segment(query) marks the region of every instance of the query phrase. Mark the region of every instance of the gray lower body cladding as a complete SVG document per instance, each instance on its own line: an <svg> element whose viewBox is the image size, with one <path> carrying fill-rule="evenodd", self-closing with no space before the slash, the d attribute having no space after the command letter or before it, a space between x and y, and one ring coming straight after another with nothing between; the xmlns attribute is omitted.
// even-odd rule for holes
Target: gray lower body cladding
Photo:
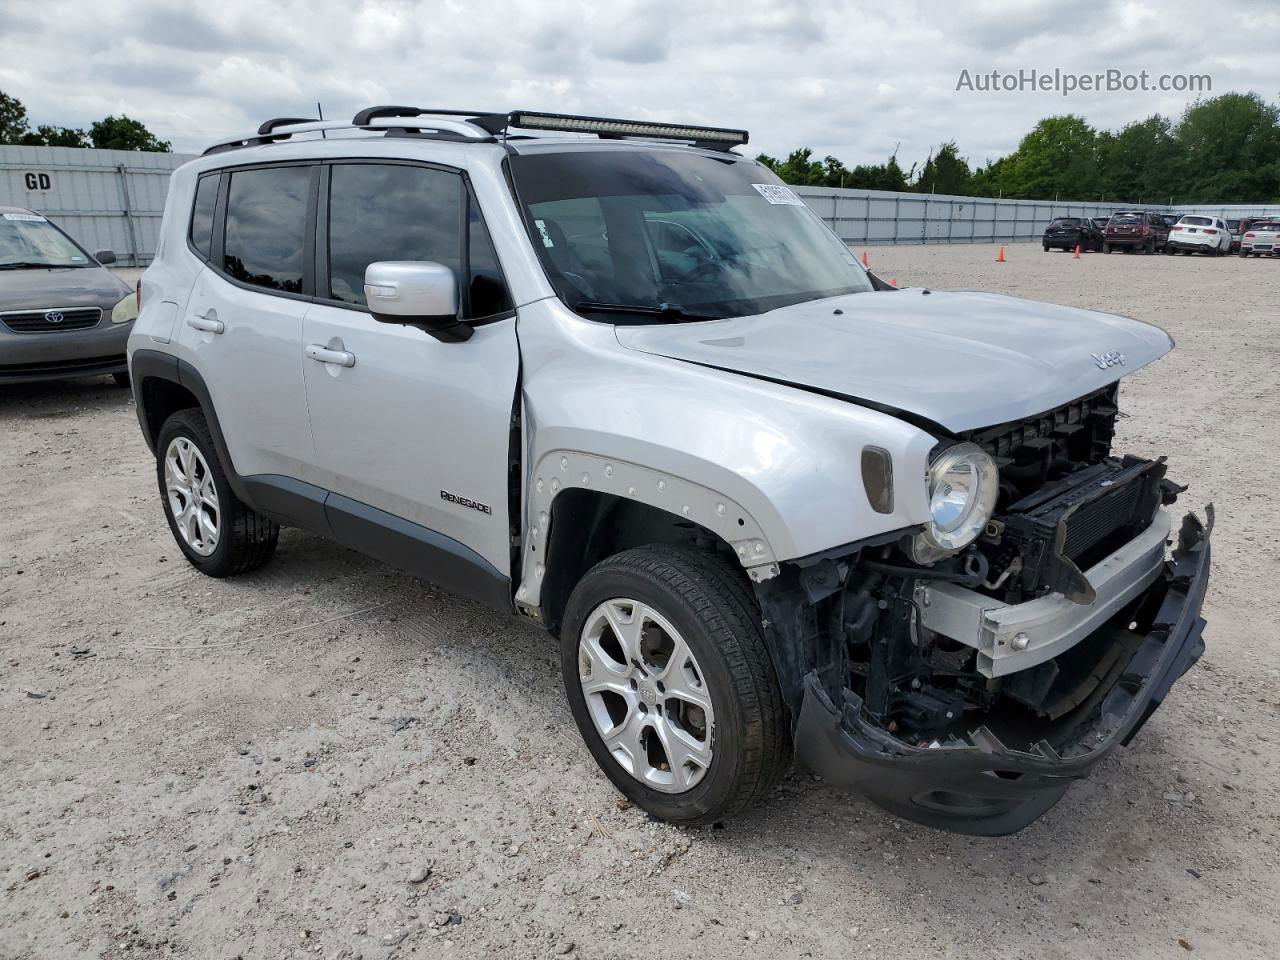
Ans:
<svg viewBox="0 0 1280 960"><path fill-rule="evenodd" d="M835 699L816 669L803 677L794 729L797 759L836 786L859 792L898 816L938 828L979 835L1002 835L1022 829L1059 801L1073 781L1085 777L1115 747L1129 743L1175 683L1203 653L1201 608L1209 575L1209 528L1189 514L1183 521L1177 550L1142 598L1118 616L1127 622L1111 625L1127 637L1123 657L1109 668L1106 679L1072 715L1069 735L1058 738L1057 749L1044 740L1022 749L1007 746L996 733L982 725L971 731L966 745L910 744L870 720L861 697L845 687ZM1132 616L1139 617L1136 629L1127 629Z"/></svg>

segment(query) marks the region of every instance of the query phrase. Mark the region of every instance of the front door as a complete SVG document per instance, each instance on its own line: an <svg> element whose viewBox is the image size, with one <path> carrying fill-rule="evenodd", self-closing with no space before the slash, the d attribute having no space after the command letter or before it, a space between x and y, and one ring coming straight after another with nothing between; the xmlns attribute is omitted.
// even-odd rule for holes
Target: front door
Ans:
<svg viewBox="0 0 1280 960"><path fill-rule="evenodd" d="M328 300L310 305L303 323L306 392L322 485L334 492L326 508L336 537L464 593L479 594L438 566L470 561L508 578L512 569L508 501L512 419L519 365L514 312L476 202L460 172L415 163L351 162L327 166L321 180L316 292ZM429 260L449 266L460 279L463 316L474 324L474 336L463 342L441 342L417 327L376 321L366 307L362 280L369 262ZM405 552L423 562L406 562Z"/></svg>

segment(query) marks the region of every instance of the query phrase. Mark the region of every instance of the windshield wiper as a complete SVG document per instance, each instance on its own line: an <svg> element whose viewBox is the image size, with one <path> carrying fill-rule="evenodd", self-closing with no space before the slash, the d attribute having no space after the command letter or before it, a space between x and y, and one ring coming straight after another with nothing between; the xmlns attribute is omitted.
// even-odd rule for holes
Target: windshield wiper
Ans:
<svg viewBox="0 0 1280 960"><path fill-rule="evenodd" d="M623 314L654 317L662 322L694 322L725 319L723 316L692 313L684 311L679 305L667 303L656 306L619 304L584 300L573 304L574 311Z"/></svg>
<svg viewBox="0 0 1280 960"><path fill-rule="evenodd" d="M90 264L68 263L64 264L27 261L18 261L14 262L0 263L0 270L13 269L57 269L74 268L82 266L90 266Z"/></svg>

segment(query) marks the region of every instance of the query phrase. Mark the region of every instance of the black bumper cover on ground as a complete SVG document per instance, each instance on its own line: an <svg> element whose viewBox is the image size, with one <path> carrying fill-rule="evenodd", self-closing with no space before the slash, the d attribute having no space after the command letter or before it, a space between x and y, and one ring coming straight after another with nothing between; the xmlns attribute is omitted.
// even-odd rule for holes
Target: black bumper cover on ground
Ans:
<svg viewBox="0 0 1280 960"><path fill-rule="evenodd" d="M974 739L983 746L924 748L910 746L864 720L859 697L846 690L843 710L838 710L813 674L806 679L803 703L796 729L796 757L835 786L856 791L899 816L934 827L978 835L1003 835L1021 830L1059 801L1074 780L1084 778L1116 745L1127 745L1168 693L1169 689L1203 653L1201 609L1208 579L1212 507L1207 529L1191 514L1184 519L1177 548L1165 576L1167 591L1151 630L1136 651L1123 675L1106 697L1087 735L1093 748L1077 756L1055 757L1047 747L1041 756L1009 749L981 733Z"/></svg>

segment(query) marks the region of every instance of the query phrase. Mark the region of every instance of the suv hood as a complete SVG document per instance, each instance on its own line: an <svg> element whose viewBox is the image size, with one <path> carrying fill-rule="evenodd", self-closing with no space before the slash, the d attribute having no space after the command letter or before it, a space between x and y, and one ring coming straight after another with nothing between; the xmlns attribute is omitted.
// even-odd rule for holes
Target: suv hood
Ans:
<svg viewBox="0 0 1280 960"><path fill-rule="evenodd" d="M107 311L131 290L123 281L105 268L98 266L67 268L26 268L0 271L0 311L83 306L102 306Z"/></svg>
<svg viewBox="0 0 1280 960"><path fill-rule="evenodd" d="M758 315L695 323L614 327L619 341L626 348L842 396L865 405L910 413L957 432L1024 419L1057 407L1109 384L1161 357L1174 343L1162 329L1138 320L995 294L911 289L857 294L798 304Z"/></svg>

